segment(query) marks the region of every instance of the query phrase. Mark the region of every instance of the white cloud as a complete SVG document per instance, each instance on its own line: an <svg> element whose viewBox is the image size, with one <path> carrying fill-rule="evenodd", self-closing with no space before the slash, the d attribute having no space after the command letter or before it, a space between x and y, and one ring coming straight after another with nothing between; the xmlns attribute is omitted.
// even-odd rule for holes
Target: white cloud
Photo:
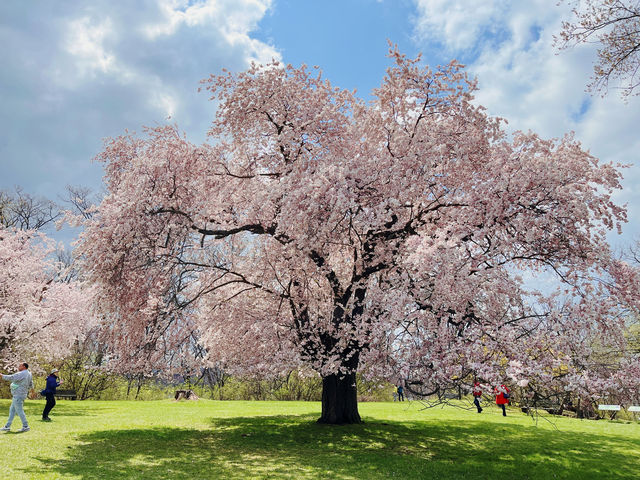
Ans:
<svg viewBox="0 0 640 480"><path fill-rule="evenodd" d="M457 1L447 0L416 0L418 15L416 26L416 33L420 39L429 41L436 40L452 51L468 50L476 45L478 37L488 32L495 33L495 19L500 16L500 6L503 2L496 0L461 0Z"/></svg>
<svg viewBox="0 0 640 480"><path fill-rule="evenodd" d="M0 169L2 173L0 188L22 185L28 191L54 198L63 190L65 184L87 184L99 188L101 171L91 160L101 149L103 138L123 133L126 129L140 131L141 126L162 123L169 117L188 133L189 138L197 142L203 140L215 112L215 106L204 93L198 93L199 81L212 73L220 73L223 67L232 70L244 70L252 60L266 62L281 55L274 47L254 38L253 33L271 5L271 0L141 0L134 2L116 2L106 0L51 2L47 0L36 0L28 2L0 2L0 44L12 46L0 51L3 73L0 77L0 99L4 107L0 112Z"/></svg>
<svg viewBox="0 0 640 480"><path fill-rule="evenodd" d="M249 39L247 33L255 29L258 23L263 17L271 4L271 0L207 0L193 3L187 0L159 0L158 6L162 16L156 21L143 25L142 30L152 41L160 36L173 35L183 26L190 28L205 26L216 25L232 45L239 40L242 44Z"/></svg>
<svg viewBox="0 0 640 480"><path fill-rule="evenodd" d="M113 68L115 58L113 54L106 52L103 46L104 37L111 31L111 25L109 20L97 23L92 23L92 19L88 17L84 17L69 22L69 32L66 44L66 49L69 53L77 58L78 66L83 73L87 72L91 73L96 70L103 73L106 73Z"/></svg>
<svg viewBox="0 0 640 480"><path fill-rule="evenodd" d="M558 5L547 0L516 1L428 0L414 0L419 14L415 24L416 36L425 48L428 41L435 41L447 47L451 56L473 57L467 66L470 73L478 77L480 89L476 95L477 102L487 107L490 114L507 118L510 130L533 130L547 137L558 137L572 130L585 147L604 161L632 163L633 167L624 172L623 191L615 196L618 201L629 205L629 224L624 227L625 235L621 238L611 238L615 245L627 244L636 236L640 235L640 193L637 186L640 181L640 138L636 132L640 121L640 98L634 96L626 105L613 90L605 97L593 97L585 93L585 87L589 80L597 46L587 45L558 53L553 46L553 35L559 33L561 20L569 18L569 12L565 4Z"/></svg>

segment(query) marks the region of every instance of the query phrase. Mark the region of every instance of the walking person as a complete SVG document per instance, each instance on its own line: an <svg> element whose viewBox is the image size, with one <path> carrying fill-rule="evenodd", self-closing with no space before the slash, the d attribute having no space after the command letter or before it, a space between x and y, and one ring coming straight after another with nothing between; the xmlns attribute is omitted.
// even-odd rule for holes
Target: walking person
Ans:
<svg viewBox="0 0 640 480"><path fill-rule="evenodd" d="M477 409L477 413L481 413L483 410L481 406L480 405L480 399L482 396L482 389L480 384L477 380L473 385L473 389L472 393L474 398L473 402Z"/></svg>
<svg viewBox="0 0 640 480"><path fill-rule="evenodd" d="M400 401L404 401L404 390L402 385L398 385L397 388L398 400Z"/></svg>
<svg viewBox="0 0 640 480"><path fill-rule="evenodd" d="M503 416L506 416L506 406L509 402L510 394L510 389L503 384L502 383L499 387L495 387L496 400L496 404L502 408L502 412Z"/></svg>
<svg viewBox="0 0 640 480"><path fill-rule="evenodd" d="M46 380L46 388L40 393L46 397L46 404L42 416L42 420L48 422L52 420L48 417L50 412L56 404L55 395L57 387L62 383L62 380L59 380L56 374L60 371L54 368L49 375Z"/></svg>
<svg viewBox="0 0 640 480"><path fill-rule="evenodd" d="M22 422L22 429L18 432L26 432L30 430L26 416L23 408L24 402L33 386L32 376L27 363L21 363L18 367L18 372L11 375L2 375L2 379L8 381L12 382L10 386L12 397L12 401L9 413L9 417L5 426L0 429L0 431L10 431L11 425L16 414L19 416Z"/></svg>

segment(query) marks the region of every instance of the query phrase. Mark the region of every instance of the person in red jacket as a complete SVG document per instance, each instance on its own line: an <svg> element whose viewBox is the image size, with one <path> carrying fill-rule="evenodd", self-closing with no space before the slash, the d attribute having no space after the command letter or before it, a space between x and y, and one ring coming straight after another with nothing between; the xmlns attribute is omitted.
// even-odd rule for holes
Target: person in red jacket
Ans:
<svg viewBox="0 0 640 480"><path fill-rule="evenodd" d="M473 403L477 408L477 413L481 413L483 409L480 405L480 399L482 395L482 389L480 384L477 380L473 386L472 394L473 394L474 399Z"/></svg>
<svg viewBox="0 0 640 480"><path fill-rule="evenodd" d="M502 408L503 416L506 416L506 410L505 405L508 404L510 396L510 389L503 384L502 383L499 387L495 387L494 391L496 395L496 404Z"/></svg>

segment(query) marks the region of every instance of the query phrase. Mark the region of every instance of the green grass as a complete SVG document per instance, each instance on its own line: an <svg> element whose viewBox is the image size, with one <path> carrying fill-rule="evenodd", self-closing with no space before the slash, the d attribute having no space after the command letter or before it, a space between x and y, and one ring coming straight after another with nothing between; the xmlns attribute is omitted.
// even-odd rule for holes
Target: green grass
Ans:
<svg viewBox="0 0 640 480"><path fill-rule="evenodd" d="M171 401L135 402L82 402L60 401L52 413L53 423L39 422L43 401L26 401L26 411L31 423L31 432L0 434L0 478L69 479L220 479L224 478L431 479L631 479L640 476L640 424L580 420L552 417L555 426L543 419L536 425L530 418L513 409L505 419L491 405L481 414L453 407L422 410L418 403L364 403L359 406L364 425L336 426L317 425L320 404L299 402L218 402L202 400L194 403L175 403ZM9 400L0 400L0 418L8 413ZM16 418L14 432L20 427L20 421Z"/></svg>

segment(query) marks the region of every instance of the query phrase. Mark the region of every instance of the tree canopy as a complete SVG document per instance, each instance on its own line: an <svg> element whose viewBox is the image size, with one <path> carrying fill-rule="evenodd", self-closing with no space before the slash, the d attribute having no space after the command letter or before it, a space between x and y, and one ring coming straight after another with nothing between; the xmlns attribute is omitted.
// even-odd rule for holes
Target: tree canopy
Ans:
<svg viewBox="0 0 640 480"><path fill-rule="evenodd" d="M111 319L107 333L120 361L151 370L171 352L191 353L235 371L273 373L304 364L323 377L323 423L360 422L356 404L355 375L357 371L399 382L423 393L462 384L474 377L499 384L506 376L523 387L536 380L560 382L575 390L595 387L584 375L594 375L599 389L609 388L604 371L587 368L595 336L604 345L624 349L624 322L616 313L620 303L613 286L615 272L605 234L625 220L625 212L610 199L621 177L616 167L597 161L569 135L548 141L531 132L504 133L501 119L493 118L472 100L476 85L457 62L433 70L391 49L393 63L368 104L349 91L334 87L318 70L272 64L212 77L203 83L219 104L206 144L192 145L175 126L162 126L108 140L98 159L104 163L107 193L97 213L88 222L79 247L103 314ZM529 272L547 272L562 287L557 291L533 287L522 278Z"/></svg>

